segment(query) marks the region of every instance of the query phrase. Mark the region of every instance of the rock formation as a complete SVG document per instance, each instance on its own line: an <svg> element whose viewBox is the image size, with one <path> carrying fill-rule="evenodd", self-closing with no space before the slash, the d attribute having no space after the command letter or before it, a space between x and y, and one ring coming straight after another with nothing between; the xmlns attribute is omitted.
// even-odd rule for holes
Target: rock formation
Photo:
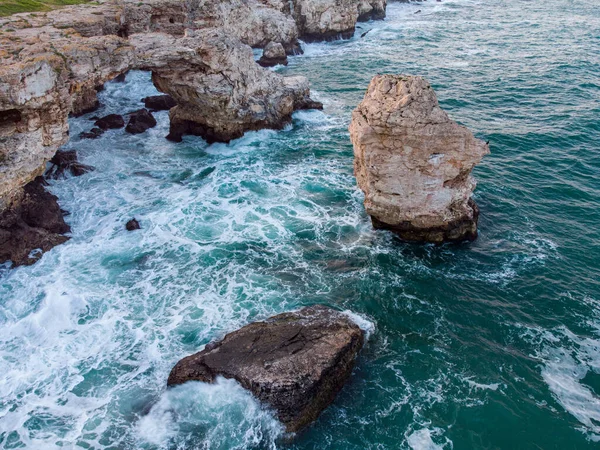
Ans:
<svg viewBox="0 0 600 450"><path fill-rule="evenodd" d="M136 47L137 67L152 71L154 84L161 91L170 94L178 105L169 112L171 124L169 139L178 142L185 133L202 136L209 142L226 142L242 136L246 131L267 128L279 129L291 121L291 114L309 100L309 83L305 77L284 77L262 68L255 62L251 48L230 37L220 29L188 31L187 37L178 38L160 33L132 34L128 40Z"/></svg>
<svg viewBox="0 0 600 450"><path fill-rule="evenodd" d="M196 0L184 2L180 0L100 0L45 13L23 13L0 19L0 215L23 197L23 187L44 172L46 164L69 138L68 116L86 113L99 106L97 94L105 82L121 77L131 69L152 70L154 83L159 89L172 97L177 105L170 110L171 127L170 138L177 141L186 133L201 135L210 141L228 141L251 129L280 128L289 122L292 111L321 105L310 99L308 81L302 77L286 78L258 66L249 47L263 47L272 42L283 47L288 54L299 53L298 37L315 40L350 36L357 20L383 16L385 0ZM107 124L80 134L85 138L99 138Z"/></svg>
<svg viewBox="0 0 600 450"><path fill-rule="evenodd" d="M148 110L155 111L169 110L175 106L176 106L176 102L171 96L167 95L158 95L146 97L142 100Z"/></svg>
<svg viewBox="0 0 600 450"><path fill-rule="evenodd" d="M272 67L278 65L287 65L288 63L286 52L282 44L278 43L270 42L264 49L261 57L257 63L263 67Z"/></svg>
<svg viewBox="0 0 600 450"><path fill-rule="evenodd" d="M50 161L51 165L46 174L46 178L57 179L69 172L73 176L80 176L95 169L93 167L78 162L77 152L74 150L61 150L63 151L58 151Z"/></svg>
<svg viewBox="0 0 600 450"><path fill-rule="evenodd" d="M227 335L220 341L208 344L205 349L178 362L172 370L168 379L169 387L190 381L213 382L217 376L235 379L245 388L251 391L260 400L275 410L288 431L295 432L308 425L331 403L351 374L356 356L364 341L363 331L345 315L322 306L311 306L295 312L281 314L262 322L252 323Z"/></svg>
<svg viewBox="0 0 600 450"><path fill-rule="evenodd" d="M365 21L372 18L381 19L385 17L386 0L291 0L291 14L295 19L298 27L300 38L308 42L339 39L352 37L355 31L356 23L360 20Z"/></svg>
<svg viewBox="0 0 600 450"><path fill-rule="evenodd" d="M14 266L33 264L41 257L42 253L68 240L64 234L70 232L70 227L65 223L62 212L57 202L57 198L44 189L44 181L42 177L38 177L25 186L20 195L4 212L0 217L0 264L10 260Z"/></svg>
<svg viewBox="0 0 600 450"><path fill-rule="evenodd" d="M134 134L140 134L151 128L155 127L157 124L157 122L153 115L146 109L141 109L136 111L129 114L129 120L125 130L129 133Z"/></svg>
<svg viewBox="0 0 600 450"><path fill-rule="evenodd" d="M101 118L100 118L95 121L94 125L103 130L114 129L119 129L125 127L125 122L123 116L116 114L110 114Z"/></svg>
<svg viewBox="0 0 600 450"><path fill-rule="evenodd" d="M141 227L138 221L134 218L132 218L126 223L125 227L127 231L133 231L141 229Z"/></svg>
<svg viewBox="0 0 600 450"><path fill-rule="evenodd" d="M468 129L451 120L439 106L435 93L427 81L420 77L384 75L373 78L363 100L353 112L350 133L355 155L355 173L358 184L365 194L365 209L372 219L374 227L392 230L405 240L439 243L449 241L475 240L477 234L478 209L471 197L476 184L470 174L473 169L489 151L488 145L475 137Z"/></svg>

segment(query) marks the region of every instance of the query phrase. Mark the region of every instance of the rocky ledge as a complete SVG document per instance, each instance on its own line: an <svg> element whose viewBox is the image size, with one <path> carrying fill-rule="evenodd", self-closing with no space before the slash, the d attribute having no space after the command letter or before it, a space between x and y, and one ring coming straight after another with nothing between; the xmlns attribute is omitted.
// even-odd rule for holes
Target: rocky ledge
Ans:
<svg viewBox="0 0 600 450"><path fill-rule="evenodd" d="M477 236L478 209L471 197L476 185L470 173L489 151L488 144L475 138L468 129L451 120L440 107L434 91L424 78L412 76L382 75L374 77L363 100L353 112L350 133L355 155L355 174L359 186L365 194L365 207L375 228L390 229L406 241L441 243L451 241L474 240Z"/></svg>
<svg viewBox="0 0 600 450"><path fill-rule="evenodd" d="M263 322L252 323L227 335L220 341L206 345L205 349L178 362L169 374L168 385L172 386L191 381L213 382L218 376L235 379L245 388L251 391L256 397L274 410L288 431L295 432L312 423L327 406L331 404L351 374L357 354L364 342L364 333L348 316L323 306L312 306L293 312L277 315Z"/></svg>

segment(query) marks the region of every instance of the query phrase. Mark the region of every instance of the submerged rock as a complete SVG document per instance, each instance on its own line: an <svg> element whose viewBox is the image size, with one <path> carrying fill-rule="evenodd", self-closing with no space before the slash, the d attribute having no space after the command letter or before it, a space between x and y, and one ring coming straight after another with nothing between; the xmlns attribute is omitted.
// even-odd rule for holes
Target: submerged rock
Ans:
<svg viewBox="0 0 600 450"><path fill-rule="evenodd" d="M436 95L427 81L420 77L388 75L374 77L363 100L353 112L350 133L355 155L355 173L359 186L365 194L365 207L375 227L393 231L406 241L437 242L473 240L477 237L478 208L471 197L476 184L470 174L473 169L489 151L488 145L475 137L467 128L456 123L439 107Z"/></svg>
<svg viewBox="0 0 600 450"><path fill-rule="evenodd" d="M288 63L286 51L282 44L278 43L271 42L263 49L263 54L259 60L258 59L258 64L264 67L270 67L278 65L287 65Z"/></svg>
<svg viewBox="0 0 600 450"><path fill-rule="evenodd" d="M57 179L64 175L66 172L70 172L74 176L80 176L95 169L91 166L83 164L78 162L77 152L74 150L63 150L57 152L54 157L50 160L51 166L46 175L47 178Z"/></svg>
<svg viewBox="0 0 600 450"><path fill-rule="evenodd" d="M364 333L348 316L323 306L312 306L293 312L277 315L263 322L255 322L227 335L220 341L208 344L205 349L178 362L172 370L168 379L169 387L190 381L213 382L217 376L235 379L245 388L251 391L260 400L275 410L288 431L295 432L313 422L326 407L331 404L351 374L357 354L364 342Z"/></svg>
<svg viewBox="0 0 600 450"><path fill-rule="evenodd" d="M150 128L156 127L157 123L155 119L151 113L146 109L141 109L134 112L129 115L129 121L125 130L129 133L134 134L139 134L144 132Z"/></svg>
<svg viewBox="0 0 600 450"><path fill-rule="evenodd" d="M158 95L154 96L145 97L142 101L144 102L146 108L150 110L155 111L169 110L177 105L174 99L169 95Z"/></svg>
<svg viewBox="0 0 600 450"><path fill-rule="evenodd" d="M43 253L62 243L66 242L69 238L63 235L71 230L64 220L63 213L57 202L57 197L45 190L43 177L38 177L24 187L22 196L0 216L0 264L12 260L13 266L28 265L35 263L41 257Z"/></svg>
<svg viewBox="0 0 600 450"><path fill-rule="evenodd" d="M94 125L103 130L124 128L125 122L122 116L118 114L110 114L95 121Z"/></svg>
<svg viewBox="0 0 600 450"><path fill-rule="evenodd" d="M82 139L96 139L100 137L104 132L105 131L97 127L93 127L89 132L81 132L78 136Z"/></svg>

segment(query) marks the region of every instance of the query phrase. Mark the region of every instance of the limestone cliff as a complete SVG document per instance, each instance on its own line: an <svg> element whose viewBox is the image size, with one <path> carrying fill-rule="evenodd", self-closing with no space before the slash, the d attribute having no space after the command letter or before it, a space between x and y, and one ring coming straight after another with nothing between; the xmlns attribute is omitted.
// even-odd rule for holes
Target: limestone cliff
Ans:
<svg viewBox="0 0 600 450"><path fill-rule="evenodd" d="M439 106L435 93L427 81L420 77L385 75L373 78L363 100L353 113L350 132L355 154L355 173L358 184L365 194L365 207L375 227L392 230L405 240L433 242L472 240L477 236L478 209L471 197L476 184L470 174L473 169L489 151L488 145L475 137L468 129L451 120Z"/></svg>
<svg viewBox="0 0 600 450"><path fill-rule="evenodd" d="M46 163L68 139L68 116L83 114L98 106L97 93L104 83L131 69L152 70L154 84L178 103L171 111L171 139L179 140L183 134L198 134L210 141L225 141L242 136L245 131L265 128L280 128L289 121L294 110L321 106L309 98L309 81L302 77L285 78L256 64L250 47L263 47L270 43L279 44L289 55L299 51L298 38L321 39L347 35L353 31L357 20L382 17L386 0L225 0L216 2L212 0L100 0L93 3L70 7L46 13L18 14L0 20L0 213L16 206L23 197L23 187L44 172Z"/></svg>

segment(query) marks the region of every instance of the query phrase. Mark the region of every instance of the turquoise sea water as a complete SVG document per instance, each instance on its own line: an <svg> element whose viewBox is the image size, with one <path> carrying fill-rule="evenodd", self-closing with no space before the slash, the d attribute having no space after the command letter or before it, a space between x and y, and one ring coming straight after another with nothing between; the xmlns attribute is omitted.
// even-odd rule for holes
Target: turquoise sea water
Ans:
<svg viewBox="0 0 600 450"><path fill-rule="evenodd" d="M167 143L168 114L158 113L159 126L139 137L112 130L96 141L71 140L67 147L78 149L82 161L97 170L82 177L53 182L51 188L70 215L73 239L48 253L35 266L0 272L0 448L179 449L589 449L600 447L600 18L596 2L579 0L516 1L498 0L452 0L411 5L391 3L386 21L363 24L353 40L309 45L281 73L307 75L325 111L299 112L286 130L253 132L230 144L208 145L190 136L181 144ZM480 237L474 244L438 247L405 245L389 234L372 230L352 174L352 151L347 131L350 115L375 73L415 73L429 79L449 114L491 144L492 154L474 171L479 183L475 198L481 208ZM247 322L316 302L351 311L370 335L350 382L312 428L290 440L270 413L232 381L222 380L213 386L192 383L166 392L166 378L175 361ZM154 92L148 73L134 72L125 84L110 83L101 95L106 114L141 108L139 99ZM123 225L133 215L141 221L142 231L126 233ZM73 136L92 125L85 117L71 122Z"/></svg>

